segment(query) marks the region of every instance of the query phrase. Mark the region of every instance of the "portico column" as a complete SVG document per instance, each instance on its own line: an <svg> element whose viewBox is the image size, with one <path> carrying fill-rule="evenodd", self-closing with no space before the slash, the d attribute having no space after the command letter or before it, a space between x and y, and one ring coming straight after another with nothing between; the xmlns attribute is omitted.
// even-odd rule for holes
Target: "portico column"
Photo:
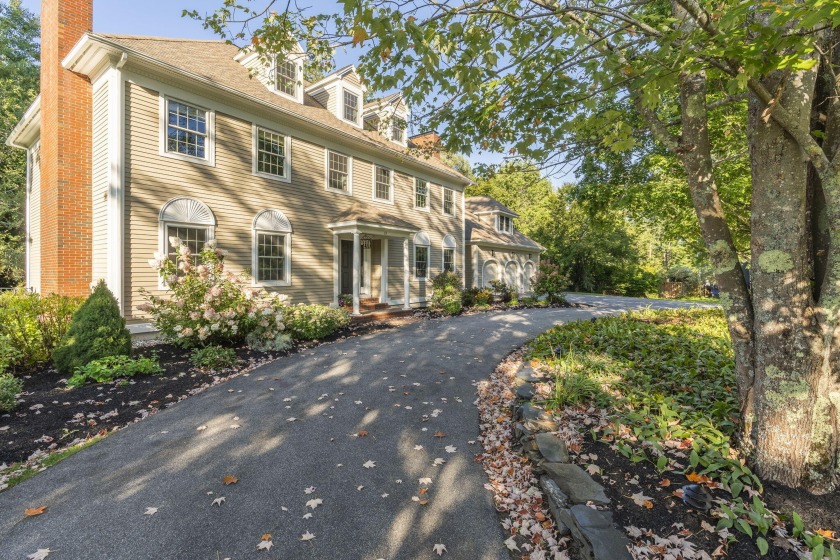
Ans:
<svg viewBox="0 0 840 560"><path fill-rule="evenodd" d="M380 303L388 303L388 270L389 260L388 251L389 239L386 237L381 240L380 245L380 277L381 281L380 292Z"/></svg>
<svg viewBox="0 0 840 560"><path fill-rule="evenodd" d="M357 231L353 233L353 288L353 315L360 315L360 282L361 254L360 233Z"/></svg>
<svg viewBox="0 0 840 560"><path fill-rule="evenodd" d="M406 238L403 243L404 269L404 304L403 309L410 309L410 277L409 244L409 240Z"/></svg>

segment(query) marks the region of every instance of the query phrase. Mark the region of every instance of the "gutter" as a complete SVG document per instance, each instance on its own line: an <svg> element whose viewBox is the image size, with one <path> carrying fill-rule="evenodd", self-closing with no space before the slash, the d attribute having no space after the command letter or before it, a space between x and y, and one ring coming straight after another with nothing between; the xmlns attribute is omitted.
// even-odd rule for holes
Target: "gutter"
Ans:
<svg viewBox="0 0 840 560"><path fill-rule="evenodd" d="M358 144L362 143L370 148L374 148L380 153L384 151L397 158L423 167L439 175L447 176L464 185L469 184L469 180L459 174L455 175L413 158L408 159L404 153L332 127L322 122L311 119L279 106L251 97L236 89L226 86L159 60L101 36L94 33L90 33L85 35L62 62L63 66L71 71L75 66L73 59L82 49L82 44L88 40L93 40L124 53L128 53L132 59L165 69L166 71L180 75L233 95L248 102L257 104L263 107L282 114L334 135L339 135Z"/></svg>
<svg viewBox="0 0 840 560"><path fill-rule="evenodd" d="M4 143L11 147L27 150L30 147L28 146L17 141L17 140L25 130L40 113L40 93L26 110L19 121L12 130Z"/></svg>

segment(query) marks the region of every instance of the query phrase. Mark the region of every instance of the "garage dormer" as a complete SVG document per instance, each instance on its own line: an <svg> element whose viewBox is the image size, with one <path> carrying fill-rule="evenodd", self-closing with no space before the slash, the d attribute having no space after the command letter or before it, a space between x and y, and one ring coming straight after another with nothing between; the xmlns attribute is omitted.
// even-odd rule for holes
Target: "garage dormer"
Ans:
<svg viewBox="0 0 840 560"><path fill-rule="evenodd" d="M297 41L289 54L270 57L261 56L252 48L241 49L235 60L250 70L252 75L271 91L281 96L299 103L303 103L304 84L303 79L303 67L306 56Z"/></svg>
<svg viewBox="0 0 840 560"><path fill-rule="evenodd" d="M366 89L353 65L349 65L307 86L305 92L334 114L337 118L354 126L362 128L364 100Z"/></svg>
<svg viewBox="0 0 840 560"><path fill-rule="evenodd" d="M514 234L513 219L519 216L518 214L489 196L475 196L465 199L465 205L467 212L473 215L484 225L493 228L497 233L506 234Z"/></svg>
<svg viewBox="0 0 840 560"><path fill-rule="evenodd" d="M407 125L410 113L401 93L395 93L380 99L377 99L365 104L363 113L364 125L366 129L375 130L388 139L405 147L408 141L407 130Z"/></svg>

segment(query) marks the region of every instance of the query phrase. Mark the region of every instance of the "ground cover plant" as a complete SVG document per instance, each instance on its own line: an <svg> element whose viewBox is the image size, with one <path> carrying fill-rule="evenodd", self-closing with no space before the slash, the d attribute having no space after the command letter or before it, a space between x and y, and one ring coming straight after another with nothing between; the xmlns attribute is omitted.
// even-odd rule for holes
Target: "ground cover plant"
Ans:
<svg viewBox="0 0 840 560"><path fill-rule="evenodd" d="M104 383L120 379L132 378L137 375L158 375L164 372L157 360L157 356L153 352L151 356L134 358L124 355L109 356L88 362L85 366L77 367L72 377L67 380L67 387L77 387L89 382Z"/></svg>
<svg viewBox="0 0 840 560"><path fill-rule="evenodd" d="M640 558L660 558L682 546L698 547L710 555L725 553L734 558L750 558L766 554L774 558L793 558L811 553L811 558L840 558L835 533L840 527L840 495L817 496L764 484L748 465L738 439L739 421L733 352L722 311L714 309L637 313L560 326L538 337L529 347L529 357L554 374L555 381L541 393L546 405L567 424L580 428L569 442L577 460L605 486L615 502L621 505L615 515L636 544L635 555ZM714 499L709 512L691 511L681 502L683 484L698 484ZM667 546L657 539L673 538Z"/></svg>

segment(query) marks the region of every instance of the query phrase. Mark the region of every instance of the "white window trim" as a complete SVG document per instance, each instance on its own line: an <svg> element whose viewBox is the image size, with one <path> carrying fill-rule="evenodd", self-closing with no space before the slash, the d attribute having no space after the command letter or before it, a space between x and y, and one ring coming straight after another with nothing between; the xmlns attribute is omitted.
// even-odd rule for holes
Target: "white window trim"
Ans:
<svg viewBox="0 0 840 560"><path fill-rule="evenodd" d="M194 102L186 101L176 97L163 94L159 96L159 155L170 158L185 161L211 166L215 166L215 111ZM200 109L207 113L207 134L206 157L202 158L176 152L168 151L167 146L168 111L168 103L170 100Z"/></svg>
<svg viewBox="0 0 840 560"><path fill-rule="evenodd" d="M291 96L277 87L277 77L278 57L275 56L271 75L272 91L277 94L285 98L295 101L299 103L303 103L303 82L302 78L303 72L303 67L302 58L299 56L292 58L288 56L284 59L294 62L296 69L295 96Z"/></svg>
<svg viewBox="0 0 840 560"><path fill-rule="evenodd" d="M413 207L418 210L425 212L430 212L431 202L431 196L432 186L431 182L425 179L417 177L414 177L414 187L413 192L414 198L413 203ZM417 183L418 179L426 182L426 206L424 207L416 206L417 194Z"/></svg>
<svg viewBox="0 0 840 560"><path fill-rule="evenodd" d="M453 260L452 264L453 268L453 272L457 273L458 269L458 261L457 257L458 253L457 248L457 242L455 247L448 247L446 244L446 239L447 235L445 235L441 243L441 272L445 271L444 270L445 260L445 250L453 250ZM454 239L454 236L448 235L451 237Z"/></svg>
<svg viewBox="0 0 840 560"><path fill-rule="evenodd" d="M252 175L286 183L291 183L291 136L287 134L255 124L252 124ZM284 137L284 176L279 176L264 172L258 171L258 136L260 130L279 135Z"/></svg>
<svg viewBox="0 0 840 560"><path fill-rule="evenodd" d="M352 196L353 188L353 183L352 179L353 175L353 157L343 152L333 150L329 148L325 148L325 189L326 191L339 194ZM348 174L347 189L346 191L330 187L329 174L329 153L333 153L344 156L348 159Z"/></svg>
<svg viewBox="0 0 840 560"><path fill-rule="evenodd" d="M393 168L382 165L373 164L372 175L372 200L375 202L394 205L394 197L395 171ZM378 168L387 169L390 173L389 177L390 181L389 196L388 200L376 197L376 172Z"/></svg>
<svg viewBox="0 0 840 560"><path fill-rule="evenodd" d="M159 253L163 259L168 259L168 243L167 230L169 226L191 228L195 229L206 228L207 232L206 240L210 240L215 239L215 226L211 225L187 222L167 221L159 221ZM169 287L162 276L158 273L158 288L162 290L168 290Z"/></svg>
<svg viewBox="0 0 840 560"><path fill-rule="evenodd" d="M393 112L390 125L388 130L386 136L393 143L406 147L408 139L408 120L409 118L407 114L400 112ZM393 139L393 123L394 119L401 119L404 125L403 132L403 138L401 141Z"/></svg>
<svg viewBox="0 0 840 560"><path fill-rule="evenodd" d="M253 232L252 237L252 285L256 287L287 287L292 285L292 269L291 265L292 261L291 232L266 230L262 229L252 228ZM263 281L258 279L258 245L257 241L259 233L274 235L284 235L284 252L285 256L284 263L284 273L286 280Z"/></svg>
<svg viewBox="0 0 840 560"><path fill-rule="evenodd" d="M513 226L512 219L510 216L503 214L497 214L495 221L495 227L496 231L500 233L511 234L513 231ZM508 219L509 229L506 230L501 228L501 222L503 217Z"/></svg>
<svg viewBox="0 0 840 560"><path fill-rule="evenodd" d="M363 128L363 119L362 115L363 111L363 103L364 97L361 89L343 83L335 88L338 94L336 108L338 113L337 117L344 122L349 123L359 128ZM358 100L357 117L356 121L347 120L344 116L344 90L356 95Z"/></svg>
<svg viewBox="0 0 840 560"><path fill-rule="evenodd" d="M442 186L442 190L441 191L442 195L441 202L441 211L443 215L453 217L457 217L456 201L456 197L455 190L447 188ZM448 214L445 210L445 196L447 191L452 192L452 204L453 212Z"/></svg>
<svg viewBox="0 0 840 560"><path fill-rule="evenodd" d="M431 245L421 245L413 244L413 278L416 280L428 280L430 276L431 260ZM427 250L426 269L426 276L418 276L417 271L417 248L424 248Z"/></svg>

